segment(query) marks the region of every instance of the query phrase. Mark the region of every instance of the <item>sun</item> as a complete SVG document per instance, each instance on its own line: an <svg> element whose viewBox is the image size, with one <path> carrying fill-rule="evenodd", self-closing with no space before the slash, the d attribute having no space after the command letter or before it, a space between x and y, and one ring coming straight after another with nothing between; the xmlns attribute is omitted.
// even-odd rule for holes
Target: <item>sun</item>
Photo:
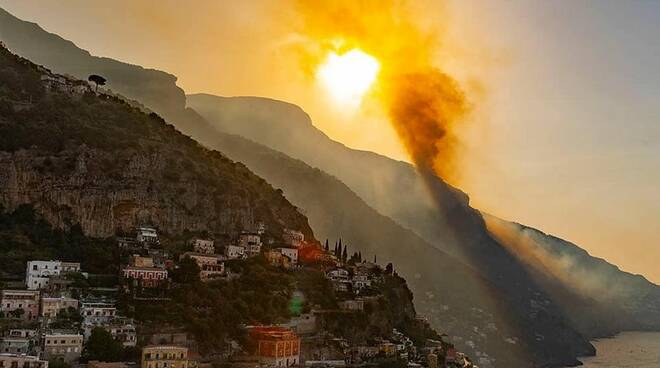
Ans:
<svg viewBox="0 0 660 368"><path fill-rule="evenodd" d="M378 60L358 49L354 49L342 54L338 54L334 52L329 54L325 63L320 66L317 73L317 77L337 102L343 105L356 106L360 105L364 95L376 80L380 67Z"/></svg>

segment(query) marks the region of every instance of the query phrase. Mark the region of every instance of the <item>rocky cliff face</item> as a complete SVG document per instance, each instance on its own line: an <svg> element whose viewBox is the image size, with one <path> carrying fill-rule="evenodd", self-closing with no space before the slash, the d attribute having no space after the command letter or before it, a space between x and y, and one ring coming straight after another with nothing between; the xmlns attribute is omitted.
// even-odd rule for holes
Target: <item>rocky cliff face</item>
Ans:
<svg viewBox="0 0 660 368"><path fill-rule="evenodd" d="M22 102L7 98L7 90L2 87L9 82L29 85L40 79L36 66L11 54L5 48L0 50L0 124L0 206L12 210L22 204L31 204L53 224L63 228L79 222L86 234L94 236L111 236L118 230L126 230L141 224L155 225L166 233L179 233L185 231L237 232L257 222L264 222L270 233L279 237L285 227L301 230L309 240L314 238L306 218L277 191L242 165L232 161L218 152L208 150L176 130L155 114L147 115L116 98L91 93L81 94L49 92L37 97L30 95Z"/></svg>
<svg viewBox="0 0 660 368"><path fill-rule="evenodd" d="M6 208L12 210L22 204L33 204L41 214L57 227L66 228L79 222L86 234L96 237L113 236L117 230L129 231L139 224L151 224L160 228L163 232L177 234L185 230L220 232L242 230L260 221L268 221L270 230L279 231L287 224L293 227L303 226L310 235L309 229L300 215L283 199L268 204L262 194L234 191L227 187L213 187L204 182L204 176L193 167L170 167L172 158L168 151L153 152L127 151L107 152L82 145L76 148L53 153L30 149L13 152L0 152L0 203ZM239 164L236 169L244 172L247 178L252 174ZM264 183L262 190L273 192L272 188ZM167 177L176 173L179 177ZM110 168L106 165L113 162Z"/></svg>

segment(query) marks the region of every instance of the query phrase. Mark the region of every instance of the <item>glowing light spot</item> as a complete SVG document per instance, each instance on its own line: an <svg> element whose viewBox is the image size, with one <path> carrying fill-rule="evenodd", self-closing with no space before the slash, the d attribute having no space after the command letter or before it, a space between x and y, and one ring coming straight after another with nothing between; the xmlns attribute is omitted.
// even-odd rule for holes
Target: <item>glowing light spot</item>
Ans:
<svg viewBox="0 0 660 368"><path fill-rule="evenodd" d="M329 54L325 63L321 65L318 71L317 76L335 100L343 105L358 106L362 100L362 98L372 85L376 79L380 68L379 62L373 57L357 49L354 49L350 51L340 55L333 52Z"/></svg>

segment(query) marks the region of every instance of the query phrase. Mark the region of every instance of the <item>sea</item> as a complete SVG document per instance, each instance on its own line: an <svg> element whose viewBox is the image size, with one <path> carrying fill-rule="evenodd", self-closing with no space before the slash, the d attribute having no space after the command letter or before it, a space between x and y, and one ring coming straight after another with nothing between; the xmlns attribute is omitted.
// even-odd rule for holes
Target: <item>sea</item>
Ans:
<svg viewBox="0 0 660 368"><path fill-rule="evenodd" d="M660 332L623 332L611 338L605 338L592 341L597 350L597 355L593 357L578 358L584 363L583 367L590 368L660 368Z"/></svg>

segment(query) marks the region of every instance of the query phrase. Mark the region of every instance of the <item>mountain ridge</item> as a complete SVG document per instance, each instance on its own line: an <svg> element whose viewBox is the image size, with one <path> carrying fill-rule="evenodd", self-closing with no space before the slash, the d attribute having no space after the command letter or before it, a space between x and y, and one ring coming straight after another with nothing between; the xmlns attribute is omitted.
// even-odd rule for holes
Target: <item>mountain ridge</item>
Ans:
<svg viewBox="0 0 660 368"><path fill-rule="evenodd" d="M181 104L181 96L184 92L172 82L159 84L163 89L143 90L136 89L139 91L143 91L138 93L130 86L122 86L120 83L116 84L110 79L109 87L117 90L128 97L136 99L145 102L145 96L140 96L139 93L155 93L155 95L146 96L150 102L146 104L149 108L159 112L169 120L176 122L177 126L182 129L191 134L208 146L212 147L219 144L204 136L209 134L208 130L210 127L203 117L199 116L194 109L186 109L185 103L186 99L183 95L183 104ZM444 186L437 182L436 185L441 185L442 193L446 193L447 199L454 205L447 208L455 208L461 209L467 205L469 200L465 194L456 190L456 192L444 191ZM398 161L391 164L401 167L407 168L404 180L404 183L416 183L414 187L417 195L426 190L426 188L415 181L417 174L412 166L403 162ZM414 207L412 208L404 208L400 209L403 214L398 216L410 216L417 213L419 209ZM79 68L78 73L84 77L84 73L90 73L94 72L94 66L88 66ZM408 217L407 224L402 223L401 225L405 228L410 228L410 224L414 224L417 222L415 217ZM388 209L388 203L381 203L381 208L377 211L388 216L388 211L382 211ZM434 229L434 231L426 234L426 237L432 238L438 234L443 235L438 229ZM245 142L235 137L229 140L241 146L246 146ZM366 152L366 156L375 157L375 160L387 160L387 159L372 153L370 155ZM358 198L363 197L360 195L361 191L356 191L354 186L348 185L349 190L359 195ZM2 22L0 22L0 38L4 38L6 30L3 31ZM322 167L323 169L323 165L315 165L309 162L308 158L301 160L311 166ZM556 361L551 364L572 363L575 361L566 360L562 362ZM390 219L396 219L396 216L391 216L391 214L397 215L397 211L391 211L390 207ZM421 212L428 211L432 204L422 208ZM50 55L40 55L41 60L47 60ZM480 230L480 236L489 236L484 230ZM34 44L39 44L39 42L52 42L48 40L43 40L41 41L33 41ZM47 62L41 61L45 63L53 63L58 64L57 60L51 60ZM575 354L572 352L562 352L562 354L566 353L566 358L572 354ZM14 44L15 47L32 47L30 46ZM269 181L276 177L272 172L270 175ZM393 180L394 179L384 174L384 178ZM140 80L135 80L133 84L140 84ZM437 304L431 303L430 310L434 304L437 308ZM471 217L473 221L478 221L475 217ZM310 169L304 169L305 172L310 172ZM268 155L272 155L273 151L269 151ZM221 136L214 136L215 138L220 139ZM368 204L369 203L368 198L364 198ZM418 232L424 233L425 229L420 229L423 230ZM337 142L336 143L346 148L345 146ZM237 155L237 150L232 153ZM253 146L261 149L261 146ZM270 162L277 162L276 159ZM282 155L286 156L286 151ZM248 159L247 154L244 159ZM256 166L253 162L251 166ZM362 192L364 192L365 188L362 188ZM432 225L438 225L436 222ZM422 217L427 215L421 214ZM462 193L464 197L460 197ZM289 192L289 189L284 192ZM516 312L517 317L519 312ZM531 336L532 340L535 337ZM225 148L227 145L225 142ZM473 214L469 216L475 216ZM323 136L328 137L323 134ZM417 294L419 299L419 294Z"/></svg>
<svg viewBox="0 0 660 368"><path fill-rule="evenodd" d="M67 92L44 96L36 94L37 89L22 94L23 101L32 101L26 105L15 99L1 105L0 124L3 139L0 143L0 166L7 175L0 177L0 204L11 211L25 205L31 205L55 227L66 228L79 224L84 234L106 237L114 233L115 228L126 231L146 221L159 227L164 234L190 231L215 231L228 228L236 231L258 220L264 220L269 232L280 233L283 225L269 217L267 212L255 217L248 209L254 207L258 214L259 206L245 205L253 200L226 202L214 207L213 196L207 197L204 192L214 193L228 184L205 181L201 176L206 172L216 172L203 164L209 160L202 157L181 157L176 147L195 153L206 152L223 171L222 177L229 179L237 176L243 184L230 186L230 200L252 187L246 180L254 181L274 197L268 207L278 208L277 203L282 201L287 226L300 229L313 241L313 235L306 221L294 221L290 218L305 218L281 194L261 179L254 176L243 164L232 162L217 151L207 151L196 142L180 133L154 113L147 115L117 97L85 91L70 97L66 87ZM460 283L450 277L430 291L440 296L455 294L441 319L452 322L450 331L470 333L474 318L463 318L460 304L479 305L482 301L477 294L460 295L475 277L470 270L439 250L429 253L433 248L407 230L403 232L405 247L390 246L384 249L369 236L365 242L373 252L395 262L399 270L409 274L413 268L427 276L430 270L440 267L462 279ZM346 214L348 224L363 224L355 219L365 214L379 221L374 227L380 229L383 242L399 239L397 228L391 220L378 215L336 179L333 184L350 197L346 202L361 202L360 214ZM250 154L262 149L268 157L279 157L288 165L292 161L284 155L237 137L218 133L205 135L215 144L227 148L230 143ZM400 262L411 249L426 252L425 265ZM480 317L507 332L509 322L479 311ZM327 188L327 179L299 161L295 161L302 174L320 178ZM218 208L229 209L235 213L215 227ZM505 340L484 341L489 352L503 347ZM502 364L519 363L523 352L513 357L497 357ZM336 208L338 197L330 195L319 207ZM474 349L480 335L475 331L473 338L459 344ZM267 165L280 173L285 165ZM199 194L194 181L200 181L204 190ZM38 75L27 79L41 84ZM484 352L479 352L483 360L490 356ZM94 134L104 129L110 134ZM319 197L314 188L310 196ZM496 289L486 286L495 294ZM475 289L483 286L471 284Z"/></svg>

